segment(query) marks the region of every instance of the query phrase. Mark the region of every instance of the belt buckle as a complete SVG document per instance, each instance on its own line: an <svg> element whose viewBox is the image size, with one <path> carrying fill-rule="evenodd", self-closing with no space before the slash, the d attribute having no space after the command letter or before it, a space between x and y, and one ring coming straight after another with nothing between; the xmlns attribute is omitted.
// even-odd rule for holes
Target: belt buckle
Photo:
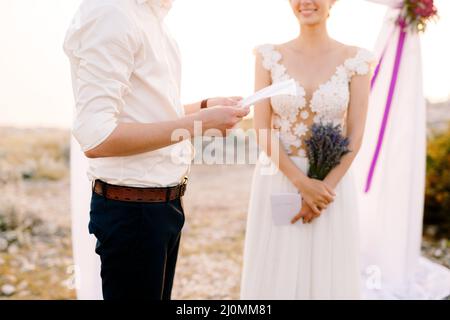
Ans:
<svg viewBox="0 0 450 320"><path fill-rule="evenodd" d="M188 178L186 175L183 179L183 180L180 187L179 197L182 197L183 196L185 192L187 187Z"/></svg>

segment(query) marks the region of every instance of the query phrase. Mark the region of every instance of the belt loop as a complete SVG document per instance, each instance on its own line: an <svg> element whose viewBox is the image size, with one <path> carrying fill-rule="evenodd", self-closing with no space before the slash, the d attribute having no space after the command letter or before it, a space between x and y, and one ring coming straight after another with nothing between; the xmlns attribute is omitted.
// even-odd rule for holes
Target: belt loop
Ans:
<svg viewBox="0 0 450 320"><path fill-rule="evenodd" d="M166 192L166 202L169 202L170 201L171 189L170 187L167 187Z"/></svg>

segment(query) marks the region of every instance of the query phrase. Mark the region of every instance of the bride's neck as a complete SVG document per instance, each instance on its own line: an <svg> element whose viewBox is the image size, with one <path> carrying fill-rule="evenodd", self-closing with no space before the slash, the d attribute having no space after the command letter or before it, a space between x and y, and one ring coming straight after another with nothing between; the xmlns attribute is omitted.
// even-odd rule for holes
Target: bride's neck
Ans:
<svg viewBox="0 0 450 320"><path fill-rule="evenodd" d="M310 53L318 52L322 52L325 50L329 49L332 44L332 40L329 36L326 25L322 25L306 26L305 25L300 28L301 30L299 35L295 42L296 46L303 51L312 52Z"/></svg>

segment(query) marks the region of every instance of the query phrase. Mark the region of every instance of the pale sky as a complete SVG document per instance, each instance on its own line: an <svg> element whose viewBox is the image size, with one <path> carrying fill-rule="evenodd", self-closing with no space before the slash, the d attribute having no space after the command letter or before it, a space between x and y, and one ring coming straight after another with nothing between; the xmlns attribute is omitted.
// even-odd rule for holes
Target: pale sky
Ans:
<svg viewBox="0 0 450 320"><path fill-rule="evenodd" d="M298 26L287 0L177 0L167 21L180 45L183 57L183 102L189 102L216 95L247 95L252 92L254 61L252 50L256 45L264 43L280 43L295 37L298 32ZM69 127L71 123L73 100L68 62L61 48L65 32L80 0L1 0L0 5L0 37L1 41L0 78L0 125ZM446 100L450 94L450 47L448 39L450 32L450 0L435 0L441 17L437 24L431 24L427 32L422 38L425 94L431 100ZM329 23L330 34L343 42L372 49L377 37L385 11L383 6L360 0L340 0L333 9Z"/></svg>

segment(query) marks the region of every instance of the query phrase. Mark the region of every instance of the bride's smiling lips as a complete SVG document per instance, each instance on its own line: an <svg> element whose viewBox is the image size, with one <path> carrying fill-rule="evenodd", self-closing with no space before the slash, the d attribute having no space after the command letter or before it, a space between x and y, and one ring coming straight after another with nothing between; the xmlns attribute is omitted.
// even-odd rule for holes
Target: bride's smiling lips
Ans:
<svg viewBox="0 0 450 320"><path fill-rule="evenodd" d="M317 9L315 8L299 8L299 10L300 14L304 16L304 17L308 17L315 13L316 11L317 13Z"/></svg>

